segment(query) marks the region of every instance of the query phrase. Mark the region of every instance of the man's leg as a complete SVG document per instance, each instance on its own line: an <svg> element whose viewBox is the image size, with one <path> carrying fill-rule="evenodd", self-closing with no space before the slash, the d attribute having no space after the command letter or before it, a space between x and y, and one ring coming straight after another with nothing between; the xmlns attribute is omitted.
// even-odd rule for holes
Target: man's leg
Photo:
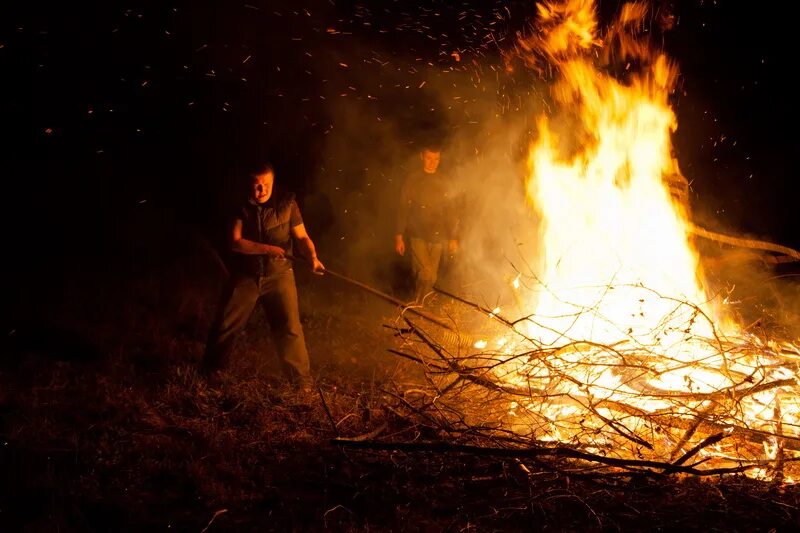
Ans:
<svg viewBox="0 0 800 533"><path fill-rule="evenodd" d="M217 311L217 315L211 329L203 362L204 368L208 371L218 370L228 366L235 342L238 335L245 327L259 297L258 286L254 278L239 278L231 281L226 289Z"/></svg>
<svg viewBox="0 0 800 533"><path fill-rule="evenodd" d="M415 300L417 304L422 304L425 297L431 292L436 281L439 265L441 259L442 247L441 243L429 243L421 239L411 238L410 242L412 254L412 265L415 277Z"/></svg>
<svg viewBox="0 0 800 533"><path fill-rule="evenodd" d="M438 279L438 275L440 267L443 251L443 243L439 242L434 243L428 243L428 248L430 264L430 271L432 274L432 278L430 282L430 291L432 291L435 284Z"/></svg>
<svg viewBox="0 0 800 533"><path fill-rule="evenodd" d="M293 271L289 270L267 280L261 291L263 295L262 300L275 342L283 371L293 380L304 382L310 381L310 363L300 319L297 293Z"/></svg>

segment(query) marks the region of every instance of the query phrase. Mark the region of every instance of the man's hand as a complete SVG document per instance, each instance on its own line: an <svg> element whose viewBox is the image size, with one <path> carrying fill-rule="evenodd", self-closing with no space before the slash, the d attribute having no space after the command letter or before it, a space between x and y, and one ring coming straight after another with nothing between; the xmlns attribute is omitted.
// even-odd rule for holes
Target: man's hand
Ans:
<svg viewBox="0 0 800 533"><path fill-rule="evenodd" d="M325 270L325 267L319 259L315 256L312 259L312 270L314 274L320 275L324 274Z"/></svg>
<svg viewBox="0 0 800 533"><path fill-rule="evenodd" d="M450 254L455 254L457 253L459 248L459 244L458 240L452 239L448 241L448 250Z"/></svg>
<svg viewBox="0 0 800 533"><path fill-rule="evenodd" d="M277 246L271 245L264 245L266 248L265 255L272 259L286 259L285 250Z"/></svg>
<svg viewBox="0 0 800 533"><path fill-rule="evenodd" d="M399 234L395 236L395 249L398 254L402 256L405 254L405 245L403 237L401 234Z"/></svg>

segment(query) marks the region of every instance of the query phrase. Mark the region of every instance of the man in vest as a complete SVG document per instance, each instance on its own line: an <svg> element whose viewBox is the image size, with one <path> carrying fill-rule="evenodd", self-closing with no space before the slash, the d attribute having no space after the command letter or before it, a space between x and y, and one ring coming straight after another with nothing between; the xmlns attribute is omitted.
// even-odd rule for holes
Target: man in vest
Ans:
<svg viewBox="0 0 800 533"><path fill-rule="evenodd" d="M310 374L310 363L300 319L296 286L290 256L295 242L301 254L309 263L314 273L322 274L325 268L317 256L314 244L306 230L294 195L273 190L275 176L273 167L268 163L252 175L249 199L238 209L229 233L230 246L235 258L232 275L213 324L203 362L206 371L212 373L227 366L238 334L244 329L259 299L266 313L284 374L308 393L314 384Z"/></svg>

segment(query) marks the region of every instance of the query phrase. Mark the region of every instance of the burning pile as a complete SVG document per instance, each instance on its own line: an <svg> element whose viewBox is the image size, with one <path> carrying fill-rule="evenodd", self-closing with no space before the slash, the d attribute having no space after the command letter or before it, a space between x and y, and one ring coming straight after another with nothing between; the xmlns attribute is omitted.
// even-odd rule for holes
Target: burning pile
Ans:
<svg viewBox="0 0 800 533"><path fill-rule="evenodd" d="M689 238L685 184L670 144L677 120L667 101L677 77L677 66L641 37L647 10L644 3L627 3L601 41L592 0L541 3L537 31L518 46L530 65L557 75L552 91L558 110L538 118L537 139L530 148L527 195L542 219L543 268L516 277L522 319L502 320L498 310L486 310L497 326L497 335L480 340L468 352L407 321L417 360L425 364L433 391L404 392L404 404L450 435L499 448L536 450L536 455L558 454L623 468L702 473L745 471L754 476L790 480L800 446L800 405L795 363L800 357L795 347L749 336L725 314L725 301L705 288L697 254Z"/></svg>

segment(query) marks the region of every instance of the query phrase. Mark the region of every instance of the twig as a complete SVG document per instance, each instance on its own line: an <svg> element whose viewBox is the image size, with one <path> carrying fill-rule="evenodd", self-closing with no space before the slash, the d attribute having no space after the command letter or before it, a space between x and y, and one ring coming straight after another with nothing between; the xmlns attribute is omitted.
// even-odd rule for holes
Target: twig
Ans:
<svg viewBox="0 0 800 533"><path fill-rule="evenodd" d="M427 361L422 360L422 359L407 353L398 350L392 349L388 349L389 352L394 354L411 360L425 366L432 366L438 370L445 371L448 367L440 365Z"/></svg>
<svg viewBox="0 0 800 533"><path fill-rule="evenodd" d="M579 459L634 471L645 473L654 470L661 472L677 472L703 476L739 473L764 465L764 461L754 461L750 464L727 468L719 468L703 470L689 466L675 465L664 462L645 460L614 458L581 451L564 446L518 449L506 449L438 442L401 442L397 443L370 441L356 441L345 439L332 439L331 444L355 448L412 452L457 453L463 453L481 456L509 457L514 458L543 458L541 457Z"/></svg>
<svg viewBox="0 0 800 533"><path fill-rule="evenodd" d="M508 327L512 327L513 323L496 314L494 311L472 302L450 292L435 286L433 289L437 292L442 294L471 308L486 314L499 321Z"/></svg>
<svg viewBox="0 0 800 533"><path fill-rule="evenodd" d="M706 438L688 451L671 464L676 465L682 465L686 461L698 453L699 451L720 441L727 436L725 432L720 432Z"/></svg>
<svg viewBox="0 0 800 533"><path fill-rule="evenodd" d="M388 424L384 422L377 428L367 433L353 437L337 437L336 442L359 442L366 441L370 439L374 438L387 429Z"/></svg>
<svg viewBox="0 0 800 533"><path fill-rule="evenodd" d="M406 317L403 318L417 337L433 351L447 366L452 371L460 375L466 380L473 382L489 389L506 392L510 394L518 394L526 395L529 391L504 385L487 378L473 375L471 370L465 368L455 363L453 358L447 356L441 347L431 339L419 328Z"/></svg>
<svg viewBox="0 0 800 533"><path fill-rule="evenodd" d="M784 477L785 449L785 439L778 437L776 445L777 445L774 469L774 481L779 482L783 481ZM775 406L773 416L776 426L776 432L779 434L783 433L782 414L780 399L776 396L775 401Z"/></svg>
<svg viewBox="0 0 800 533"><path fill-rule="evenodd" d="M316 386L319 395L325 412L331 424L333 431L338 438L340 435L336 424L327 404L326 400L322 391L320 387Z"/></svg>
<svg viewBox="0 0 800 533"><path fill-rule="evenodd" d="M653 451L653 446L646 441L638 437L624 425L608 418L599 413L590 403L588 409L621 436L635 443L645 447Z"/></svg>
<svg viewBox="0 0 800 533"><path fill-rule="evenodd" d="M744 239L721 234L707 230L693 224L689 224L689 231L700 237L722 243L745 248L781 253L796 260L800 260L800 252L788 247L764 241L752 239Z"/></svg>
<svg viewBox="0 0 800 533"><path fill-rule="evenodd" d="M711 412L716 404L712 402L700 410L699 415L686 431L681 439L675 446L670 456L671 459L675 459L677 455L695 433L702 422L704 416ZM686 458L686 455L682 456Z"/></svg>
<svg viewBox="0 0 800 533"><path fill-rule="evenodd" d="M645 340L630 331L620 330L621 342L605 344L569 337L531 315L510 323L481 306L442 290L438 291L485 314L526 338L522 348L533 347L530 351L511 353L507 351L455 354L444 334L431 335L407 316L400 334L409 335L409 345L425 351L426 355L399 354L423 365L431 391L412 406L404 399L410 419L422 418L438 432L460 438L462 443L495 449L498 442L516 448L535 442L547 442L546 450L527 451L525 456L582 459L618 468L699 474L741 472L764 465L781 474L787 462L797 462L800 451L800 425L781 423L778 404L773 423L753 413L763 409L764 393L776 389L797 396L799 378L785 375L789 365L772 343L749 338L726 338L717 330L711 317L699 305L666 296L641 285L610 285L605 289L624 288L647 291L668 304L671 311L646 333ZM517 329L521 319L555 334L559 340L546 346ZM573 324L587 313L611 324L611 319L601 316L599 302L578 307L575 314L557 317ZM664 339L697 347L697 356L669 355L669 347L660 348ZM719 376L719 387L696 390L692 372L696 369L702 380L708 373ZM764 461L762 444L776 445L776 456ZM713 447L699 462L685 463L725 438L725 446ZM686 386L659 385L684 375ZM695 333L697 325L709 328L702 338ZM555 441L563 446L549 447Z"/></svg>

